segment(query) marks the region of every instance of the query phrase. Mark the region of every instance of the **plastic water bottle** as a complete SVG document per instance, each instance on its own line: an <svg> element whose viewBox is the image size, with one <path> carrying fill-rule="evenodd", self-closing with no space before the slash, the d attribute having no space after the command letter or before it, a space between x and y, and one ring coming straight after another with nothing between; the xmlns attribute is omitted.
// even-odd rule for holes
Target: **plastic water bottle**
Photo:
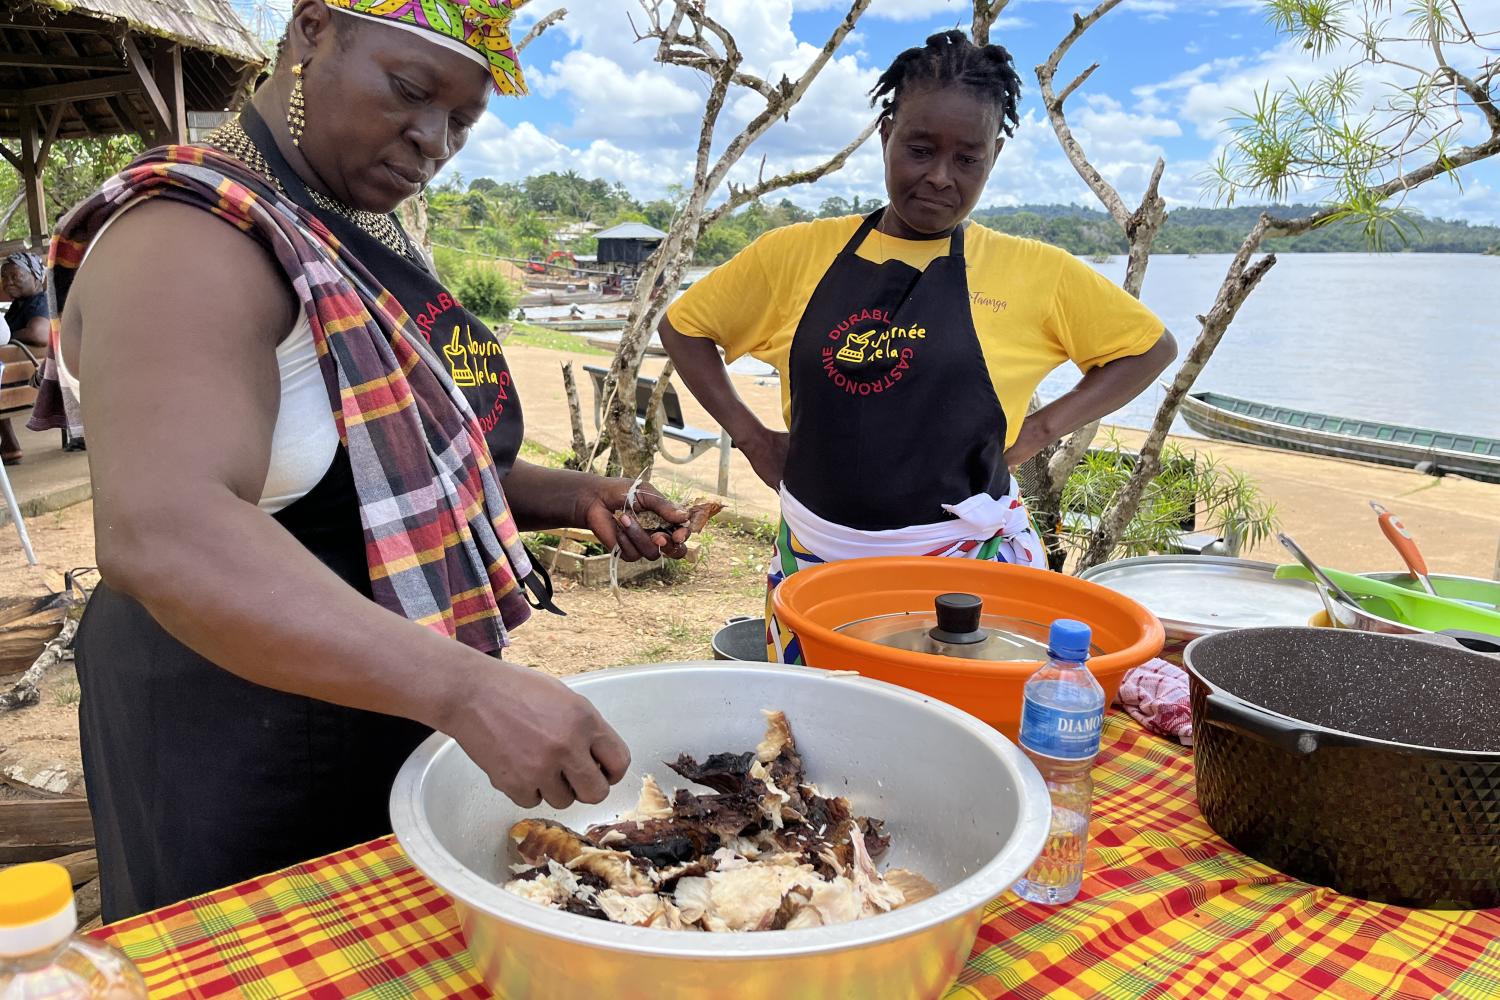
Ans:
<svg viewBox="0 0 1500 1000"><path fill-rule="evenodd" d="M1059 904L1074 900L1081 888L1093 789L1091 769L1099 749L1104 707L1104 691L1086 668L1092 634L1088 625L1064 618L1051 624L1047 662L1025 684L1019 745L1037 767L1046 782L1051 799L1051 827L1041 855L1014 888L1021 897L1038 903Z"/></svg>
<svg viewBox="0 0 1500 1000"><path fill-rule="evenodd" d="M0 872L0 1000L146 1000L148 993L140 973L123 954L108 946L76 934L77 918L70 877L66 869L51 862L18 865Z"/></svg>

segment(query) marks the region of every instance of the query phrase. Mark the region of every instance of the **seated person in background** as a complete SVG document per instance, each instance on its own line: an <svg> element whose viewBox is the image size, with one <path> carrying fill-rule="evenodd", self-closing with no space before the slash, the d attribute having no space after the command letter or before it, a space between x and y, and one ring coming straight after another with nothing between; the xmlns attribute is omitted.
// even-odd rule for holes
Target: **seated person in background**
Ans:
<svg viewBox="0 0 1500 1000"><path fill-rule="evenodd" d="M15 340L36 351L47 349L50 328L50 315L46 294L45 265L39 257L24 251L19 251L8 256L0 266L0 293L11 302L5 313L5 329L0 337L0 345ZM8 418L0 420L0 459L7 465L18 464L22 458L22 449Z"/></svg>

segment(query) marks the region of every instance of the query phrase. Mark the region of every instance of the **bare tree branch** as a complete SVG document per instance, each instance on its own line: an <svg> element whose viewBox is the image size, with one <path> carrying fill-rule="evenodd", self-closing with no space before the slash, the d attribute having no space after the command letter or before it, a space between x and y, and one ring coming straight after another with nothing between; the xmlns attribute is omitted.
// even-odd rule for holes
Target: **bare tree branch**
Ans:
<svg viewBox="0 0 1500 1000"><path fill-rule="evenodd" d="M515 48L518 54L522 52L534 41L538 38L550 27L564 18L568 12L566 8L557 8L540 19L534 24L521 41Z"/></svg>
<svg viewBox="0 0 1500 1000"><path fill-rule="evenodd" d="M1064 109L1065 101L1098 70L1098 63L1090 65L1059 93L1054 90L1055 77L1064 57L1083 34L1122 0L1105 0L1086 16L1074 15L1073 26L1044 63L1035 68L1048 119L1068 159L1125 234L1129 250L1124 289L1139 299L1152 246L1166 219L1166 204L1158 190L1165 163L1159 158L1139 207L1132 213L1116 189L1103 178L1071 131ZM1039 496L1034 498L1043 521L1059 522L1061 500L1068 478L1097 435L1099 422L1095 421L1076 431L1049 456L1038 460L1046 464L1032 476L1045 482ZM1044 539L1049 544L1049 560L1055 556L1060 542L1054 531Z"/></svg>
<svg viewBox="0 0 1500 1000"><path fill-rule="evenodd" d="M739 159L747 147L759 138L779 119L786 117L802 97L868 8L872 0L854 0L845 16L835 28L811 63L795 82L783 80L776 98L769 99L766 106L726 148L710 179L715 188L722 183L729 170Z"/></svg>
<svg viewBox="0 0 1500 1000"><path fill-rule="evenodd" d="M650 419L643 430L635 423L634 393L612 393L613 386L634 384L648 343L665 310L669 296L656 292L677 286L703 230L707 204L748 149L778 121L787 117L869 7L870 0L850 0L849 10L805 70L794 81L784 78L773 85L742 70L743 59L732 34L706 13L706 0L639 0L648 22L645 30L636 29L637 39L657 41L657 61L708 72L711 82L700 128L690 191L661 244L642 269L618 349L605 382L609 398L603 435L612 443L612 458L628 476L650 468L661 431ZM732 86L755 91L765 99L764 108L712 158L718 123ZM838 168L830 165L827 170L793 171L767 181L762 175L753 186L731 189L730 202L735 203L714 218L772 190ZM849 153L840 152L829 161L841 165Z"/></svg>
<svg viewBox="0 0 1500 1000"><path fill-rule="evenodd" d="M730 197L723 203L703 216L699 226L700 235L725 216L770 192L794 185L810 183L842 168L850 155L872 135L879 123L878 118L871 121L859 135L835 155L817 166L803 170L791 171L749 186L730 185Z"/></svg>
<svg viewBox="0 0 1500 1000"><path fill-rule="evenodd" d="M1129 245L1127 267L1123 283L1124 289L1136 298L1140 297L1152 247L1167 218L1166 203L1158 191L1165 167L1165 160L1159 157L1139 206L1125 225L1125 234Z"/></svg>
<svg viewBox="0 0 1500 1000"><path fill-rule="evenodd" d="M661 419L663 399L671 386L671 377L674 371L674 365L670 357L664 364L649 398L643 433L645 440L651 443L653 449L659 444L662 432Z"/></svg>
<svg viewBox="0 0 1500 1000"><path fill-rule="evenodd" d="M1036 68L1044 105L1053 128L1065 153L1077 172L1123 229L1129 225L1131 214L1118 193L1089 162L1067 123L1062 101L1094 70L1087 71L1059 97L1054 90L1055 76L1062 60L1075 42L1096 22L1123 0L1105 0L1086 16L1074 14L1074 27L1059 43L1047 60Z"/></svg>
<svg viewBox="0 0 1500 1000"><path fill-rule="evenodd" d="M971 24L971 40L977 45L987 45L990 41L990 31L994 23L1009 4L1010 0L973 0L973 16Z"/></svg>
<svg viewBox="0 0 1500 1000"><path fill-rule="evenodd" d="M1100 63L1093 63L1077 77L1057 96L1056 103L1060 109L1066 101L1099 67Z"/></svg>
<svg viewBox="0 0 1500 1000"><path fill-rule="evenodd" d="M1437 177L1454 171L1471 163L1500 154L1500 129L1497 129L1487 141L1455 151L1452 155L1433 160L1369 190L1372 196L1382 199L1411 190ZM1298 218L1270 218L1266 237L1293 236L1302 234L1333 218L1342 211L1342 206L1332 205Z"/></svg>
<svg viewBox="0 0 1500 1000"><path fill-rule="evenodd" d="M1245 299L1276 262L1275 255L1268 255L1252 264L1250 260L1270 229L1271 220L1263 213L1236 253L1209 313L1200 317L1200 332L1166 392L1131 475L1093 529L1078 568L1083 570L1108 560L1112 555L1115 543L1134 516L1146 487L1160 470L1160 454L1182 401L1216 349Z"/></svg>
<svg viewBox="0 0 1500 1000"><path fill-rule="evenodd" d="M588 444L583 421L580 399L574 375L572 362L568 361L561 364L566 399L568 403L572 446L575 458L580 463L587 461L593 449ZM580 471L589 471L587 468Z"/></svg>
<svg viewBox="0 0 1500 1000"><path fill-rule="evenodd" d="M673 19L666 25L661 25L657 11L658 2L647 9L653 25L646 34L637 33L637 40L655 38L659 40L658 62L700 70L711 76L717 76L737 49L733 36L724 26L707 14L701 0L684 0L676 5ZM778 89L763 79L735 68L732 83L755 91L771 101L776 95ZM687 20L694 27L692 36L683 35L680 29L683 20ZM707 35L719 38L722 52L714 48Z"/></svg>

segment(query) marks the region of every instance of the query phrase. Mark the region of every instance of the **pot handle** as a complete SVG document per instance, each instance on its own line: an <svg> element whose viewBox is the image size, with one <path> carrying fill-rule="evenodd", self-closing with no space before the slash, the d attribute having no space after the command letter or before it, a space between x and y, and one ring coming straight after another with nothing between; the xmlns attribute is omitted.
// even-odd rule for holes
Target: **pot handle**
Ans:
<svg viewBox="0 0 1500 1000"><path fill-rule="evenodd" d="M1451 629L1436 633L1427 633L1408 636L1409 639L1487 655L1500 655L1500 637L1479 632Z"/></svg>
<svg viewBox="0 0 1500 1000"><path fill-rule="evenodd" d="M743 622L753 620L755 616L741 615L735 615L726 619L725 625L728 626Z"/></svg>
<svg viewBox="0 0 1500 1000"><path fill-rule="evenodd" d="M1234 697L1210 692L1205 699L1205 717L1207 722L1236 731L1287 752L1303 756L1310 755L1321 747L1359 745L1360 740L1271 714Z"/></svg>

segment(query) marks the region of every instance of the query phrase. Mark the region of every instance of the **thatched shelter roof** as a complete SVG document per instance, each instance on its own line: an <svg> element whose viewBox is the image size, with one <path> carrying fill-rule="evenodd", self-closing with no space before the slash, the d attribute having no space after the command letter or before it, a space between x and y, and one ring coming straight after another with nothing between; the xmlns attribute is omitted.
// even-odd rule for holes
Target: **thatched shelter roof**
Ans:
<svg viewBox="0 0 1500 1000"><path fill-rule="evenodd" d="M0 7L0 139L22 136L22 108L32 106L45 129L57 121L53 137L62 139L136 132L151 135L161 130L160 111L164 103L171 110L178 75L185 111L219 111L235 105L266 64L266 53L226 0L11 0ZM156 96L142 76L154 77ZM180 63L180 75L163 65Z"/></svg>

